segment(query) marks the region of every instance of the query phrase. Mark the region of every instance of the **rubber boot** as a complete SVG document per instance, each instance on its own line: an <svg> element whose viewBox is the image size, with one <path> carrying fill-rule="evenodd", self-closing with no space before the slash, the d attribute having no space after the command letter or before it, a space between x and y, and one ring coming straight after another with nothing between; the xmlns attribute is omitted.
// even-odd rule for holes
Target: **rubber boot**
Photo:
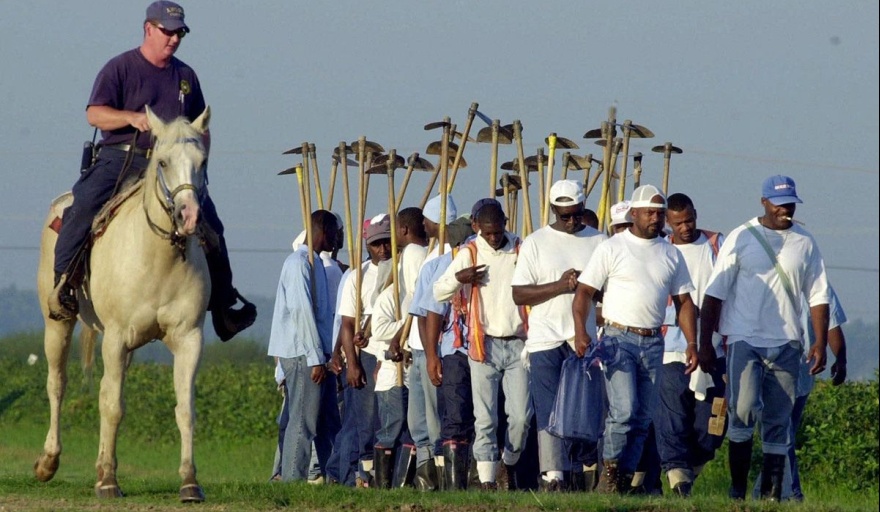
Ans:
<svg viewBox="0 0 880 512"><path fill-rule="evenodd" d="M468 487L473 488L480 488L480 483L481 485L477 468L477 461L471 455L469 463L468 482Z"/></svg>
<svg viewBox="0 0 880 512"><path fill-rule="evenodd" d="M396 455L391 486L394 488L413 487L413 484L416 472L416 447L412 445L402 445L396 451Z"/></svg>
<svg viewBox="0 0 880 512"><path fill-rule="evenodd" d="M374 449L374 487L381 489L391 489L392 481L394 466L394 458L395 450L390 448L383 448L376 446Z"/></svg>
<svg viewBox="0 0 880 512"><path fill-rule="evenodd" d="M415 486L418 491L434 491L439 489L439 483L437 467L433 458L429 458L427 462L418 467L415 474Z"/></svg>
<svg viewBox="0 0 880 512"><path fill-rule="evenodd" d="M729 492L729 497L736 500L744 500L747 492L749 470L751 463L753 441L749 440L744 442L729 442L729 466L731 478L731 486Z"/></svg>
<svg viewBox="0 0 880 512"><path fill-rule="evenodd" d="M584 492L595 492L599 482L598 464L594 464L590 466L585 465L582 474L583 476Z"/></svg>
<svg viewBox="0 0 880 512"><path fill-rule="evenodd" d="M443 446L443 453L445 460L445 488L448 490L466 490L468 485L468 474L470 454L470 445L463 443L450 442Z"/></svg>
<svg viewBox="0 0 880 512"><path fill-rule="evenodd" d="M520 488L516 467L515 465L511 465L503 464L507 477L506 490L511 491L519 490Z"/></svg>
<svg viewBox="0 0 880 512"><path fill-rule="evenodd" d="M602 484L600 487L600 492L604 494L619 494L619 481L620 479L618 471L618 460L604 460L603 463L604 469L601 480Z"/></svg>
<svg viewBox="0 0 880 512"><path fill-rule="evenodd" d="M763 466L761 482L761 498L776 502L781 502L785 462L786 462L786 455L770 454L765 453L763 456Z"/></svg>

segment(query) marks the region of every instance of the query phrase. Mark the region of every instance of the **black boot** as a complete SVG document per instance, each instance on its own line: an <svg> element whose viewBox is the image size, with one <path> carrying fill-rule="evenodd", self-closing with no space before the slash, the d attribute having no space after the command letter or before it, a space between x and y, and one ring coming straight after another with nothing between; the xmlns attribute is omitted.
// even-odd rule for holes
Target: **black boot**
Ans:
<svg viewBox="0 0 880 512"><path fill-rule="evenodd" d="M391 487L395 488L412 487L416 472L416 450L415 446L409 445L403 445L398 448L396 454Z"/></svg>
<svg viewBox="0 0 880 512"><path fill-rule="evenodd" d="M506 490L511 491L519 490L520 486L518 481L518 477L515 465L511 465L503 464L506 473L507 479L507 486Z"/></svg>
<svg viewBox="0 0 880 512"><path fill-rule="evenodd" d="M480 488L480 484L481 484L477 467L477 463L472 454L471 454L469 463L468 482L468 486L472 488Z"/></svg>
<svg viewBox="0 0 880 512"><path fill-rule="evenodd" d="M437 467L433 458L434 457L428 459L428 461L417 468L415 475L415 486L418 491L433 491L439 489L439 484Z"/></svg>
<svg viewBox="0 0 880 512"><path fill-rule="evenodd" d="M54 286L48 302L49 318L56 321L64 321L72 319L76 317L78 313L78 304L75 290L69 282L69 275L56 272L54 278Z"/></svg>
<svg viewBox="0 0 880 512"><path fill-rule="evenodd" d="M729 442L729 464L731 479L731 486L729 492L729 497L736 500L744 500L746 496L747 491L749 471L751 463L753 441L749 440L744 442Z"/></svg>
<svg viewBox="0 0 880 512"><path fill-rule="evenodd" d="M450 442L443 445L443 453L445 460L445 486L446 490L466 490L468 485L468 474L470 454L470 446L465 443Z"/></svg>
<svg viewBox="0 0 880 512"><path fill-rule="evenodd" d="M784 467L786 460L786 455L770 454L765 453L763 456L763 465L761 483L761 498L777 502L781 501L784 472Z"/></svg>
<svg viewBox="0 0 880 512"><path fill-rule="evenodd" d="M392 481L394 466L394 457L395 449L383 448L376 446L374 449L374 487L381 489L391 489Z"/></svg>
<svg viewBox="0 0 880 512"><path fill-rule="evenodd" d="M255 305L244 299L232 285L232 272L224 237L220 236L218 246L205 253L211 280L211 295L208 308L212 313L212 322L214 329L221 341L227 341L243 330L252 325L256 318L257 313ZM233 309L239 299L244 305L239 309Z"/></svg>

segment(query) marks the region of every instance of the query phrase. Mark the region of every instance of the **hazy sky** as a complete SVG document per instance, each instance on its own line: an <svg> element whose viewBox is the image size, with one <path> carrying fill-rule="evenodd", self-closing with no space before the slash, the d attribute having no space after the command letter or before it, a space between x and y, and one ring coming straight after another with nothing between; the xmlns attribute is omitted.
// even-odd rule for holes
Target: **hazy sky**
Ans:
<svg viewBox="0 0 880 512"><path fill-rule="evenodd" d="M819 240L833 282L851 318L878 319L878 96L878 4L866 1L588 2L559 1L321 2L197 0L183 3L191 31L176 55L196 69L212 111L211 193L226 225L237 285L245 294L273 296L280 268L291 240L302 227L294 179L275 175L297 161L280 153L307 140L317 144L323 186L328 186L331 150L342 140L350 142L363 134L406 157L439 137L422 126L448 115L463 128L469 104L478 102L482 112L505 123L522 119L527 154L533 154L551 131L580 143L579 154L602 151L581 136L605 119L609 105L616 104L619 117L651 128L657 138L633 141L631 150L645 153L643 183L660 184L662 157L649 149L668 140L685 150L672 159L670 190L688 193L698 206L700 227L727 232L761 211L760 182L777 172L795 177L803 202L796 215ZM82 142L93 135L83 112L96 73L110 57L140 44L146 1L3 1L0 34L2 121L0 128L0 166L3 178L0 206L0 285L34 289L39 232L49 201L76 180ZM488 189L489 145L468 144L465 156L470 166L462 171L453 196L463 212ZM384 210L386 183L378 177L370 188L369 214ZM413 177L405 205L419 201L427 182L426 176ZM501 146L501 162L515 157L513 146ZM485 125L476 120L473 133ZM587 203L595 209L596 194Z"/></svg>

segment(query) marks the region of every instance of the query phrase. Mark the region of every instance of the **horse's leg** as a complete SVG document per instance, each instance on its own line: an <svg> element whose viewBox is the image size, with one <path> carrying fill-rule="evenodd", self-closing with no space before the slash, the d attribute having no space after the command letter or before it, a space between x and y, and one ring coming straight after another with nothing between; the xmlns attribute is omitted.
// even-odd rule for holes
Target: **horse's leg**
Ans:
<svg viewBox="0 0 880 512"><path fill-rule="evenodd" d="M202 331L197 329L181 338L173 346L172 350L174 357L174 384L177 402L175 410L176 419L181 438L181 460L179 471L182 481L180 492L180 501L185 502L202 502L205 498L204 493L196 478L196 468L193 456L193 433L195 417L194 396L195 378L202 348Z"/></svg>
<svg viewBox="0 0 880 512"><path fill-rule="evenodd" d="M117 466L116 449L118 429L124 414L123 388L128 351L125 347L122 336L118 329L108 329L105 333L102 354L104 365L104 373L101 381L99 404L101 420L100 429L99 454L96 462L97 480L95 487L96 495L100 498L122 497L122 493L118 485L116 473Z"/></svg>
<svg viewBox="0 0 880 512"><path fill-rule="evenodd" d="M44 350L48 365L47 383L46 387L50 405L50 425L44 445L43 452L34 465L34 472L37 479L43 482L51 480L54 476L60 464L60 456L62 448L60 426L61 407L67 382L67 365L72 335L76 320L58 321L46 319L44 335Z"/></svg>

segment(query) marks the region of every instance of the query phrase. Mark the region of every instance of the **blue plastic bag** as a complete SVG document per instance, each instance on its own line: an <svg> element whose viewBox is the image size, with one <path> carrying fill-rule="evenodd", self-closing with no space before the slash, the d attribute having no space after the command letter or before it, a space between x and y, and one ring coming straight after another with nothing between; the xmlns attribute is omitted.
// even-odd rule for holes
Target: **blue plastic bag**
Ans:
<svg viewBox="0 0 880 512"><path fill-rule="evenodd" d="M550 416L547 432L559 438L589 442L597 442L604 432L605 396L604 376L598 364L598 359L591 352L582 358L572 355L563 362L559 384L553 409Z"/></svg>

